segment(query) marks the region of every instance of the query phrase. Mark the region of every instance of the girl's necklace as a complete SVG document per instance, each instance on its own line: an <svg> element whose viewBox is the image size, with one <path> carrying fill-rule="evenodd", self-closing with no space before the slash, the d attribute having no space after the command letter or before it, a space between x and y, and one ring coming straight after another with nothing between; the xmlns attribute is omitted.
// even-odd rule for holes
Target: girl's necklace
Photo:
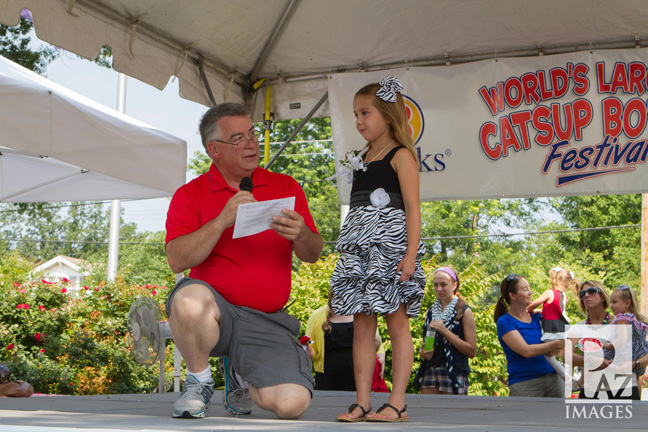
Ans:
<svg viewBox="0 0 648 432"><path fill-rule="evenodd" d="M393 139L389 144L384 147L379 153L370 160L366 162L366 164L370 163L377 159L382 153L394 143Z"/></svg>

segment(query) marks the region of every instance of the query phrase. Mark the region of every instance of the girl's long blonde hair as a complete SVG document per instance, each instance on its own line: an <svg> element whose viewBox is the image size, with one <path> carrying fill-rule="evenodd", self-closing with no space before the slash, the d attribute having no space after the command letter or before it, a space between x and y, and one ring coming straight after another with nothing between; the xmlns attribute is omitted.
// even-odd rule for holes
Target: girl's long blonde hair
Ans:
<svg viewBox="0 0 648 432"><path fill-rule="evenodd" d="M382 115L389 124L391 135L394 140L408 149L412 154L418 164L418 156L411 136L409 131L409 127L407 119L407 115L403 98L400 92L396 92L397 98L396 102L386 102L376 96L377 91L382 87L377 83L371 83L358 90L355 96L364 95L368 95L373 96L373 105Z"/></svg>
<svg viewBox="0 0 648 432"><path fill-rule="evenodd" d="M621 285L612 292L620 292L621 296L624 301L630 300L630 304L627 312L634 314L637 319L642 322L647 322L646 318L638 311L638 299L636 293L634 289L627 285Z"/></svg>

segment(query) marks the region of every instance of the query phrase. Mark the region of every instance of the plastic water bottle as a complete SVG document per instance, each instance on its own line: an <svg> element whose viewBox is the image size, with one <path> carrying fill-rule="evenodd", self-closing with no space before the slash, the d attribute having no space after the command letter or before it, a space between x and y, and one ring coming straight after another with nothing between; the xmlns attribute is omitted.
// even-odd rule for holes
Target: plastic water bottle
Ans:
<svg viewBox="0 0 648 432"><path fill-rule="evenodd" d="M436 335L436 330L432 328L428 328L426 334L425 341L423 349L426 351L431 351L433 348Z"/></svg>

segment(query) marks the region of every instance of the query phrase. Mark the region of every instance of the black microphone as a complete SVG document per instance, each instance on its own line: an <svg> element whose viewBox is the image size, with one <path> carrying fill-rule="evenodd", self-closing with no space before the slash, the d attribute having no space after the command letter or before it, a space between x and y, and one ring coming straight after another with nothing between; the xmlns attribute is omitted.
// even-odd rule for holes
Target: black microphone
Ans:
<svg viewBox="0 0 648 432"><path fill-rule="evenodd" d="M251 193L253 189L253 185L252 181L250 177L243 177L241 181L240 180L239 189L242 191L247 191Z"/></svg>

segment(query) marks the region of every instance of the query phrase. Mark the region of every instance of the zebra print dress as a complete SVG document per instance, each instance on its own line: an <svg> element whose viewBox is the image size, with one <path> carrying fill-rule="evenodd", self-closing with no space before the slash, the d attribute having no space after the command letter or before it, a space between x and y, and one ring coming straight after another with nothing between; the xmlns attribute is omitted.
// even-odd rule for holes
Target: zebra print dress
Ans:
<svg viewBox="0 0 648 432"><path fill-rule="evenodd" d="M396 267L403 258L407 249L407 239L405 214L397 175L390 163L395 153L404 147L396 147L387 154L384 159L367 164L367 171L358 170L354 172L354 180L351 195L351 208L345 220L336 244L340 257L333 272L330 282L332 292L331 305L336 314L342 315L383 313L387 314L396 312L402 303L406 304L407 316L414 317L419 315L426 282L420 259L425 253L425 246L419 241L414 274L407 281L399 282L400 272L396 273ZM380 188L385 189L382 196L389 195L388 204L384 206L372 205L370 194Z"/></svg>

